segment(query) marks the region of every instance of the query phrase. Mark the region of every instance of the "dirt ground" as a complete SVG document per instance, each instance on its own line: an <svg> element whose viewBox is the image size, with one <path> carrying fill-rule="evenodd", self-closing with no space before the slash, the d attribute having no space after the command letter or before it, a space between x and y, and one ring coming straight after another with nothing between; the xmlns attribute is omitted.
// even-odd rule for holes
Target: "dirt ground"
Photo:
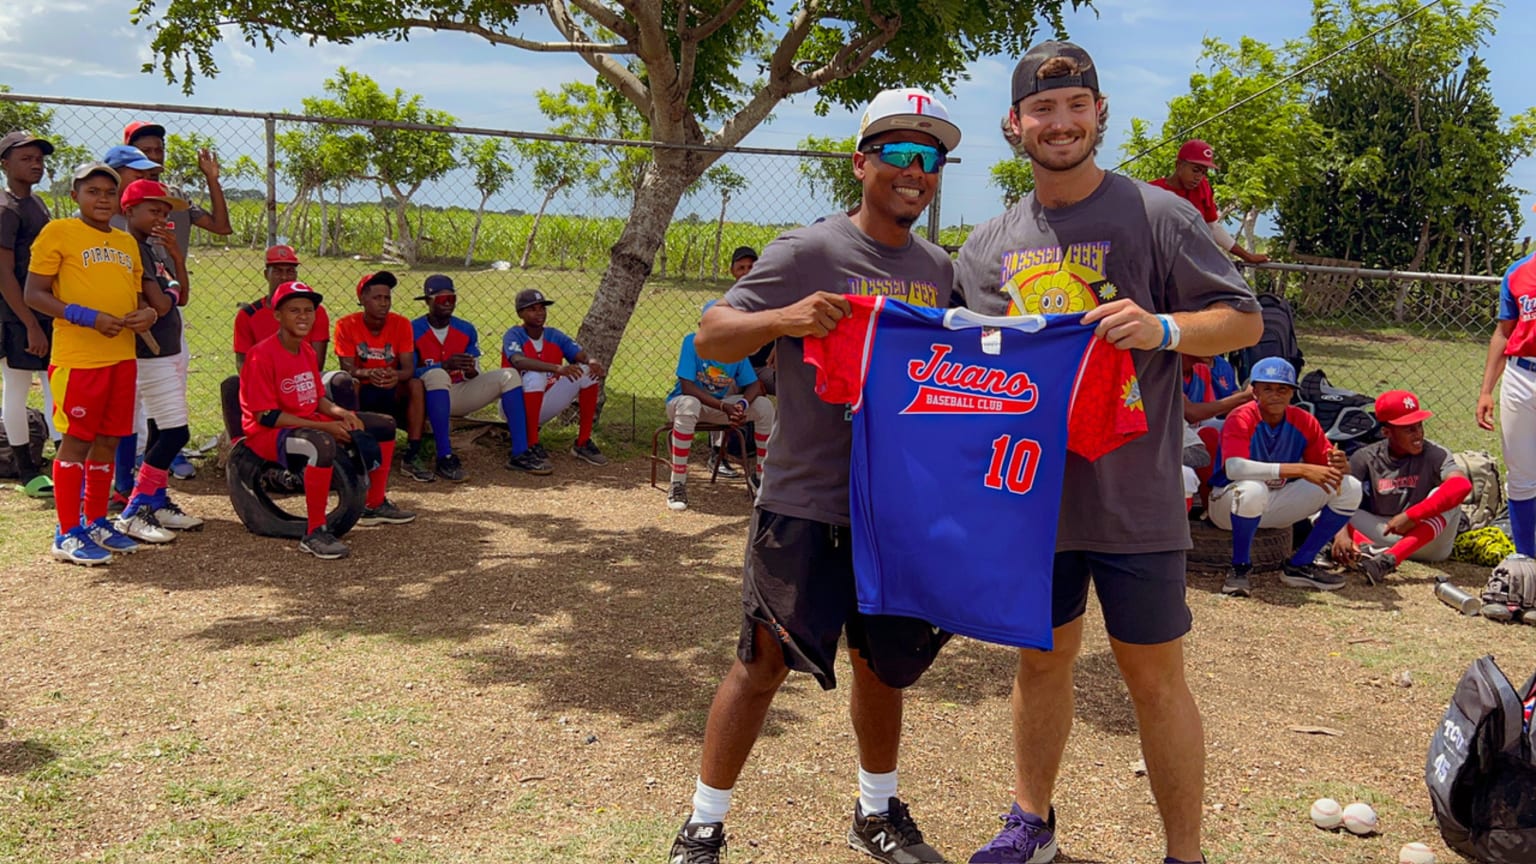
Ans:
<svg viewBox="0 0 1536 864"><path fill-rule="evenodd" d="M668 512L642 458L594 468L559 453L553 477L511 475L490 447L468 448L469 484L415 484L396 474L394 500L423 514L414 525L355 530L350 560L321 563L288 542L249 536L235 520L215 471L176 487L185 508L210 519L206 530L92 571L47 561L50 513L13 493L0 493L0 861L490 861L659 862L688 807L707 706L734 653L748 500L740 481L711 486L696 472L687 513ZM1462 619L1432 597L1433 572L1415 565L1382 588L1356 581L1337 595L1301 593L1261 579L1251 600L1221 598L1215 577L1192 577L1189 599L1196 617L1187 660L1208 740L1205 847L1212 862L1392 862L1401 843L1427 841L1444 859L1422 782L1426 745L1460 674L1475 657L1493 652L1518 685L1536 666L1536 629ZM932 843L959 861L990 837L1010 799L1009 650L957 639L909 695L900 789ZM845 696L796 675L783 690L739 786L729 824L732 862L856 862L843 839L857 787ZM1056 800L1065 862L1157 862L1164 853L1129 702L1091 607L1089 637L1077 671L1076 721ZM1321 833L1307 821L1307 804L1321 796L1373 802L1381 814L1381 837ZM1452 564L1457 583L1480 586L1485 574ZM1339 735L1297 733L1295 726L1332 728Z"/></svg>

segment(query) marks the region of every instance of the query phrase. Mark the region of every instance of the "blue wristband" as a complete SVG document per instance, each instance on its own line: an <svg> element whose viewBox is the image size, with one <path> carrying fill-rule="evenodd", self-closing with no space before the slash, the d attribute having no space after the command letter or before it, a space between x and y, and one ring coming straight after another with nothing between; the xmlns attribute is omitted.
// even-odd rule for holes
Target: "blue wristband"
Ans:
<svg viewBox="0 0 1536 864"><path fill-rule="evenodd" d="M1167 315L1158 315L1157 317L1162 329L1162 338L1156 350L1162 350L1169 347L1172 337L1169 319Z"/></svg>
<svg viewBox="0 0 1536 864"><path fill-rule="evenodd" d="M64 317L69 323L86 328L93 328L100 311L77 304L70 304L66 306Z"/></svg>

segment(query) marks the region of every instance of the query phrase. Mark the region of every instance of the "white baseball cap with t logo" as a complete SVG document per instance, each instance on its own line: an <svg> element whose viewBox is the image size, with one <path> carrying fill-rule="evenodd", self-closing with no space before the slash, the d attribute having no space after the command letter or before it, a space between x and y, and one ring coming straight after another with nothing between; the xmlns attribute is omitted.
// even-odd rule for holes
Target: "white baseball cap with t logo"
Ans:
<svg viewBox="0 0 1536 864"><path fill-rule="evenodd" d="M961 131L949 118L949 114L944 104L925 91L917 88L900 88L882 91L870 102L862 117L857 138L857 146L861 146L866 139L892 130L911 130L923 132L934 136L947 152L958 148L961 138Z"/></svg>

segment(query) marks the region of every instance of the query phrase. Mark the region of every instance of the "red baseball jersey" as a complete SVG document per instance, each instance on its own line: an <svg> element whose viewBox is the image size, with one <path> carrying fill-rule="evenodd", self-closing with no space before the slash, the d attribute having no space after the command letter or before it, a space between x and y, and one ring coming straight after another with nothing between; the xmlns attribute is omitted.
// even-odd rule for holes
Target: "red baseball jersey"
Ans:
<svg viewBox="0 0 1536 864"><path fill-rule="evenodd" d="M251 304L243 304L236 313L233 330L233 351L240 354L247 354L254 345L276 334L280 330L268 298L265 297ZM311 343L323 343L330 340L330 321L323 305L316 307L313 325L307 339Z"/></svg>
<svg viewBox="0 0 1536 864"><path fill-rule="evenodd" d="M272 336L256 344L246 354L246 361L241 371L239 392L243 431L248 435L258 434L265 429L257 420L261 415L272 410L278 410L303 418L316 418L321 397L319 364L316 353L308 342L301 343L298 353L289 352L282 344L278 336Z"/></svg>
<svg viewBox="0 0 1536 864"><path fill-rule="evenodd" d="M336 325L334 350L338 358L354 358L359 369L382 368L395 368L398 357L414 351L414 341L411 324L404 316L392 312L387 315L382 330L376 334L369 330L364 320L364 313L357 312L340 319Z"/></svg>
<svg viewBox="0 0 1536 864"><path fill-rule="evenodd" d="M1536 262L1536 255L1529 255L1515 262L1505 274L1500 293L1499 320L1507 320L1516 322L1505 349L1505 356L1536 357Z"/></svg>
<svg viewBox="0 0 1536 864"><path fill-rule="evenodd" d="M1207 179L1202 178L1200 185L1194 191L1187 191L1176 188L1165 178L1160 177L1152 181L1150 185L1169 191L1191 203L1200 213L1203 219L1208 223L1219 221L1219 213L1214 197L1214 192Z"/></svg>

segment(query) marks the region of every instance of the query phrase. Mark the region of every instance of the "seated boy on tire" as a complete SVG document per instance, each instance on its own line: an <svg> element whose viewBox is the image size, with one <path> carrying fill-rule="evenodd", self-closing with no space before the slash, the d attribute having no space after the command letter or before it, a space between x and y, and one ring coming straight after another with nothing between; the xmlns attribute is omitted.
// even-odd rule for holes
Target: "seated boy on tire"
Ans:
<svg viewBox="0 0 1536 864"><path fill-rule="evenodd" d="M278 287L271 300L280 327L278 333L258 343L247 353L240 377L240 399L245 445L262 458L283 464L291 460L302 460L308 530L299 548L324 560L346 557L350 550L326 527L326 508L334 462L339 448L351 444L363 455L369 478L367 501L358 525L401 524L415 520L415 514L396 507L385 496L395 440L395 421L383 415L351 412L321 395L319 360L307 339L322 297L303 282L289 282Z"/></svg>

